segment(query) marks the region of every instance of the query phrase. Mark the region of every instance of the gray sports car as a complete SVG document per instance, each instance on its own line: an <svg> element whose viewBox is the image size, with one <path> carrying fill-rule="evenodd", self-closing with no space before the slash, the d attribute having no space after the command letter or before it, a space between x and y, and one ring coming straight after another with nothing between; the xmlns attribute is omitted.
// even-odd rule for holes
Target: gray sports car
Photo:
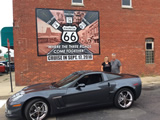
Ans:
<svg viewBox="0 0 160 120"><path fill-rule="evenodd" d="M102 72L92 71L79 71L75 72L63 79L58 82L50 83L42 83L33 85L26 87L20 91L9 98L6 104L6 117L20 117L24 118L24 117L28 120L41 120L46 118L50 114L55 114L64 112L69 110L73 110L83 108L96 106L110 104L114 104L117 108L124 109L130 108L135 100L140 97L141 91L141 81L139 77L134 75L124 74L115 74Z"/></svg>

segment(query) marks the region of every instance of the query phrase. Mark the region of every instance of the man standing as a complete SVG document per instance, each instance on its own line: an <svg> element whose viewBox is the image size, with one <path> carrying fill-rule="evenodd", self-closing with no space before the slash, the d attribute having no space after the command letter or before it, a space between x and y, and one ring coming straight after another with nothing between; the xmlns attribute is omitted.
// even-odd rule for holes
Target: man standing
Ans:
<svg viewBox="0 0 160 120"><path fill-rule="evenodd" d="M121 74L122 72L122 67L121 62L117 59L116 58L116 54L114 53L112 53L112 57L111 66L111 71L112 73L116 73Z"/></svg>

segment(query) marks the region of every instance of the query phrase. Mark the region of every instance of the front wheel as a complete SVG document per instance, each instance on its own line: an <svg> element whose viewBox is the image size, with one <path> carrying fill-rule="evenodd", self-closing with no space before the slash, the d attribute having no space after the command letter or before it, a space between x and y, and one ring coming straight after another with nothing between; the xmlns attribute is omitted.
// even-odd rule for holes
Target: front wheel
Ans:
<svg viewBox="0 0 160 120"><path fill-rule="evenodd" d="M49 111L47 103L42 99L35 99L31 101L26 105L24 113L25 113L25 116L27 120L42 120L46 118L48 114L48 110Z"/></svg>
<svg viewBox="0 0 160 120"><path fill-rule="evenodd" d="M133 93L130 89L126 88L124 88L120 90L116 93L114 101L114 103L117 108L123 109L127 109L131 107L134 101L134 97Z"/></svg>

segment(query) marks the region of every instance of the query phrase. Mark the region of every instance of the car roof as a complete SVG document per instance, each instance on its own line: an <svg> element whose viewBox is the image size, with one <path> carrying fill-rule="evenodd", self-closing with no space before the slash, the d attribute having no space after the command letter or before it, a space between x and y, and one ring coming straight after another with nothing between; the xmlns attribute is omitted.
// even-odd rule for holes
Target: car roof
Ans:
<svg viewBox="0 0 160 120"><path fill-rule="evenodd" d="M86 70L81 70L83 71L79 71L75 72L75 74L79 74L79 75L93 73L100 73L111 74L115 75L124 76L122 74L118 74L109 72L99 71Z"/></svg>
<svg viewBox="0 0 160 120"><path fill-rule="evenodd" d="M79 71L75 72L75 74L79 74L79 75L92 73L103 73L101 71L97 71L87 70L81 70L83 71Z"/></svg>
<svg viewBox="0 0 160 120"><path fill-rule="evenodd" d="M89 73L102 73L115 74L115 73L108 72L100 71L87 70L83 70L75 72L76 73L82 74Z"/></svg>
<svg viewBox="0 0 160 120"><path fill-rule="evenodd" d="M82 75L89 74L93 74L91 73L95 74L100 73L113 75L117 75L122 77L123 78L128 78L132 77L130 78L135 77L139 77L137 75L125 74L118 74L109 72L99 71L85 70L81 70L83 71L78 71L71 74L77 74L81 76Z"/></svg>
<svg viewBox="0 0 160 120"><path fill-rule="evenodd" d="M78 71L74 73L80 74L84 74L92 72L93 71L87 70L81 70L83 71Z"/></svg>

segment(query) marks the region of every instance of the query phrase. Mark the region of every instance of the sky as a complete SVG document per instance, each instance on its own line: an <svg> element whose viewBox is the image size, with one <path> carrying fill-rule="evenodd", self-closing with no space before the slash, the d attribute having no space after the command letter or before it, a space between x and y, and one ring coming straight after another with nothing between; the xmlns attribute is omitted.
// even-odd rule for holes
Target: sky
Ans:
<svg viewBox="0 0 160 120"><path fill-rule="evenodd" d="M13 7L12 0L0 0L0 17L1 15L0 20L0 32L2 28L5 27L13 27ZM4 56L2 55L7 52L7 48L2 47L1 44L1 35L0 38L0 49L2 50L2 54L1 52L0 56ZM11 50L11 56L15 55L14 54L14 50Z"/></svg>

